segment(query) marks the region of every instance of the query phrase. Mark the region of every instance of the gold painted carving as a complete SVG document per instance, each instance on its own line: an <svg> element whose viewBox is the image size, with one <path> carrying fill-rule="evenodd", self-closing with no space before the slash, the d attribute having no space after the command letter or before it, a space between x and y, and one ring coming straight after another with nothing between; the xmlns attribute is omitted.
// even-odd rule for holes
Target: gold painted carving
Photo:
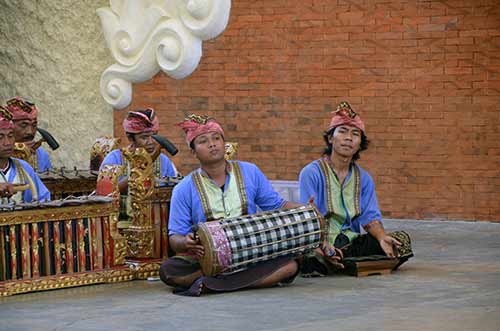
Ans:
<svg viewBox="0 0 500 331"><path fill-rule="evenodd" d="M234 156L237 152L239 148L239 144L235 142L226 142L225 145L225 159L228 160L232 160Z"/></svg>
<svg viewBox="0 0 500 331"><path fill-rule="evenodd" d="M137 202L146 200L152 195L154 187L153 186L154 179L153 172L153 160L147 151L142 148L136 148L132 150L128 148L123 148L122 151L130 166L129 182L128 183L129 194L133 200Z"/></svg>
<svg viewBox="0 0 500 331"><path fill-rule="evenodd" d="M124 265L127 252L127 243L126 238L119 233L117 225L118 221L118 214L114 214L110 216L110 233L114 243L114 248L113 265Z"/></svg>
<svg viewBox="0 0 500 331"><path fill-rule="evenodd" d="M54 276L50 276L33 279L8 281L0 283L0 296L5 296L36 291L50 290L55 289L103 283L110 283L134 280L136 272L128 267L121 266L121 267L113 269L87 272L83 273L69 274Z"/></svg>
<svg viewBox="0 0 500 331"><path fill-rule="evenodd" d="M122 151L130 166L130 171L128 183L128 191L131 208L132 223L124 232L127 239L128 257L137 258L148 258L152 257L154 232L152 225L151 214L151 205L148 199L152 196L154 189L153 160L147 151L142 148L131 149L123 147Z"/></svg>
<svg viewBox="0 0 500 331"><path fill-rule="evenodd" d="M33 164L34 159L33 156L32 149L25 144L16 142L14 146L13 155L13 157L24 160L25 161L31 165L35 170L37 166Z"/></svg>
<svg viewBox="0 0 500 331"><path fill-rule="evenodd" d="M90 170L99 170L99 168L106 155L113 150L118 148L121 141L121 138L114 138L108 136L98 137L93 145L92 145L90 153Z"/></svg>
<svg viewBox="0 0 500 331"><path fill-rule="evenodd" d="M41 220L47 220L56 221L69 220L77 218L83 218L100 217L105 215L114 214L118 215L119 209L118 204L113 202L107 202L105 203L89 204L77 206L53 207L28 209L26 210L4 211L0 212L0 226L4 225L25 224L37 222Z"/></svg>

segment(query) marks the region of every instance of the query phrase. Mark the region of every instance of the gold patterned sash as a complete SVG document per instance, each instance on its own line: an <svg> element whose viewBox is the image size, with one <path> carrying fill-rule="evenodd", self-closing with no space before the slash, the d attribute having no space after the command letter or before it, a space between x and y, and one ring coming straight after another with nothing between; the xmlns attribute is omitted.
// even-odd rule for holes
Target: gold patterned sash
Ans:
<svg viewBox="0 0 500 331"><path fill-rule="evenodd" d="M248 214L248 200L247 195L245 189L244 182L241 170L239 163L235 162L228 163L229 169L228 171L234 175L238 192L242 215ZM213 210L211 206L209 201L209 197L204 185L201 172L199 170L192 173L193 181L198 192L204 213L207 221L211 221L215 219L213 214Z"/></svg>

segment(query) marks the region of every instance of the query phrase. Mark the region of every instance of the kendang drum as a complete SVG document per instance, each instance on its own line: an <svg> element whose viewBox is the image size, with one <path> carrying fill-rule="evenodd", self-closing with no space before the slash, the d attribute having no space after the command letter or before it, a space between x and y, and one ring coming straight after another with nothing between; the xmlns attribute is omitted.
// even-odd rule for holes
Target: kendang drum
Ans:
<svg viewBox="0 0 500 331"><path fill-rule="evenodd" d="M197 233L204 248L205 253L200 262L202 270L205 275L211 276L223 273L231 273L243 270L256 263L288 255L299 255L318 247L324 239L325 233L325 222L321 215L313 205L285 210L277 210L202 223L198 225Z"/></svg>

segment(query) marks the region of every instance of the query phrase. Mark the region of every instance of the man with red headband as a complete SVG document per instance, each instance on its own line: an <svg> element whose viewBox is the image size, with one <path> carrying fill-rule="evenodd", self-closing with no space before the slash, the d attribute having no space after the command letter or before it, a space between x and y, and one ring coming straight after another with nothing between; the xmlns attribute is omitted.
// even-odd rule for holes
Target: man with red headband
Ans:
<svg viewBox="0 0 500 331"><path fill-rule="evenodd" d="M365 126L359 115L355 113L347 102L341 102L334 113L329 126L324 136L327 147L322 158L312 162L302 169L299 177L300 199L303 203L313 199L319 210L325 217L329 226L328 243L308 256L302 266L302 273L306 275L322 274L323 275L332 273L343 267L341 262L342 258L378 255L401 259L398 266L412 256L409 236L403 232L386 233L384 229L376 195L374 183L370 175L355 162L359 157L360 152L368 148L368 140L365 133ZM366 231L367 235L360 235L361 227Z"/></svg>
<svg viewBox="0 0 500 331"><path fill-rule="evenodd" d="M161 279L168 285L175 287L174 293L193 296L199 296L204 289L216 292L231 291L251 287L267 287L282 283L291 283L299 270L297 264L293 259L286 257L264 262L246 270L232 274L214 277L202 276L198 259L204 255L204 249L192 229L193 225L216 219L234 217L255 213L258 206L263 210L298 207L299 205L284 200L273 190L270 183L257 166L251 163L236 161L226 161L224 156L225 152L224 132L221 126L213 119L206 116L191 115L178 125L186 132L186 140L191 149L191 153L199 159L200 167L183 179L173 190L169 218L169 234L170 244L177 255L168 259L160 268Z"/></svg>
<svg viewBox="0 0 500 331"><path fill-rule="evenodd" d="M14 128L14 124L12 120L12 114L5 108L0 106L0 203L5 204L12 202L29 202L37 200L42 201L50 200L50 193L42 182L31 166L25 161L12 157L15 141Z"/></svg>
<svg viewBox="0 0 500 331"><path fill-rule="evenodd" d="M159 121L153 109L149 108L147 110L130 111L123 122L123 126L130 144L129 147L134 148L143 148L151 155L155 154L159 146L155 141L152 136L158 133L159 127ZM168 157L161 152L159 156L154 162L153 170L156 178L172 177L176 177L178 173L174 165ZM105 165L126 165L126 161L123 157L120 149L115 149L108 154L103 161L101 168ZM128 188L128 176L121 176L119 183L120 193L126 193ZM126 170L128 174L130 169Z"/></svg>
<svg viewBox="0 0 500 331"><path fill-rule="evenodd" d="M35 144L34 139L37 132L37 120L38 110L34 103L32 103L19 97L15 97L7 101L7 105L6 108L12 113L14 125L15 125L14 130L16 142L24 143L31 148ZM32 163L36 171L43 172L52 168L52 167L48 153L41 147L37 147L36 151L32 151L33 162Z"/></svg>

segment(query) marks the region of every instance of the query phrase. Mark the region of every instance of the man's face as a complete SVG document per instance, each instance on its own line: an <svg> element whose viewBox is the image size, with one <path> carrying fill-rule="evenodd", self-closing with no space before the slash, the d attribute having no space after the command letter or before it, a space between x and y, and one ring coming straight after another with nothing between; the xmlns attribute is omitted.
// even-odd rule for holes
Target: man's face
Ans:
<svg viewBox="0 0 500 331"><path fill-rule="evenodd" d="M211 132L204 134L200 135L194 139L193 144L194 150L191 150L202 164L218 162L224 159L225 149L225 144L223 136L217 132Z"/></svg>
<svg viewBox="0 0 500 331"><path fill-rule="evenodd" d="M37 129L37 120L23 119L22 120L18 120L14 121L14 130L16 142L22 142L24 143L32 141L34 139Z"/></svg>
<svg viewBox="0 0 500 331"><path fill-rule="evenodd" d="M145 149L149 154L153 154L156 149L156 144L154 139L152 136L157 133L155 132L150 132L146 133L142 133L134 134L132 142L133 145L138 148L141 147Z"/></svg>
<svg viewBox="0 0 500 331"><path fill-rule="evenodd" d="M14 130L12 129L0 129L0 159L5 159L12 156L15 142L15 137Z"/></svg>
<svg viewBox="0 0 500 331"><path fill-rule="evenodd" d="M329 139L332 146L333 153L337 154L343 157L351 157L359 150L361 142L361 138L362 134L361 130L353 126L343 125L336 127L333 134Z"/></svg>

